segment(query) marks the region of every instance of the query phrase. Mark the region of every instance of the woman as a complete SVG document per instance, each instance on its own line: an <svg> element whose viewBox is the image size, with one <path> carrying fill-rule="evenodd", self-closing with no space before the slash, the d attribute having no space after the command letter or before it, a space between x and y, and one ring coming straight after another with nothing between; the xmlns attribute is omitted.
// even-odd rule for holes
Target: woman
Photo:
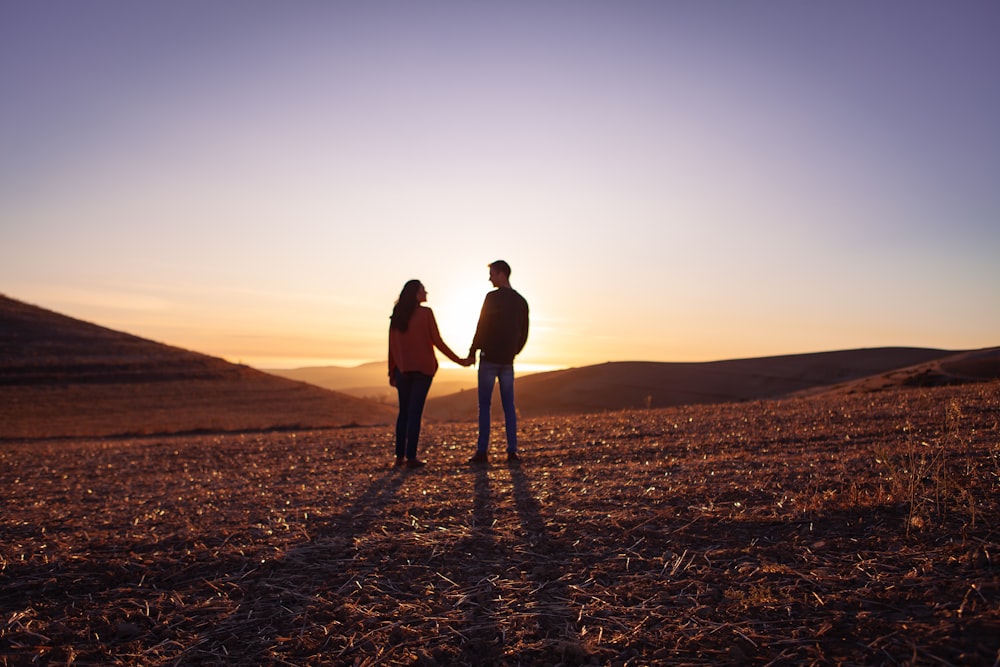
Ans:
<svg viewBox="0 0 1000 667"><path fill-rule="evenodd" d="M396 466L405 465L409 468L419 468L426 463L417 459L417 450L424 404L438 364L434 351L435 346L455 363L464 366L470 365L469 360L460 358L442 341L432 309L419 305L426 301L426 290L419 280L410 280L404 286L395 305L390 319L388 364L390 384L397 388L399 403L399 412L396 425Z"/></svg>

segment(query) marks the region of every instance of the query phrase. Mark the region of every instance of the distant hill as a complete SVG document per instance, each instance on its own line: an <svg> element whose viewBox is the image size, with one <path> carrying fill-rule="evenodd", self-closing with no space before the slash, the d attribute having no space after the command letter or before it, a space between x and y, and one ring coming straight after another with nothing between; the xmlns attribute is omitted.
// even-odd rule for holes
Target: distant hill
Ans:
<svg viewBox="0 0 1000 667"><path fill-rule="evenodd" d="M1000 379L1000 347L996 347L955 353L929 361L853 380L796 392L796 396L831 395L861 393L904 387L928 387L990 381Z"/></svg>
<svg viewBox="0 0 1000 667"><path fill-rule="evenodd" d="M0 295L0 439L291 429L393 424L396 416L395 397L385 382L384 361L351 369L322 368L279 371L291 377L282 377L77 320ZM663 407L686 404L734 402L829 392L860 392L900 386L929 386L1000 378L1000 348L961 352L918 348L877 348L698 363L618 362L519 376L517 387L517 408L523 417L601 412L626 408ZM476 420L475 370L444 368L440 370L424 415L429 420ZM370 401L314 385L343 386L355 384L386 391ZM494 412L499 415L499 399L494 400ZM456 387L463 391L440 395Z"/></svg>
<svg viewBox="0 0 1000 667"><path fill-rule="evenodd" d="M699 363L618 362L536 374L517 379L516 398L519 414L526 416L587 413L627 408L662 407L688 404L732 402L788 396L801 391L829 387L913 366L950 358L957 353L944 350L916 348L875 348ZM476 392L467 392L430 400L425 411L427 418L442 420L475 419L477 408ZM498 397L494 397L494 413L498 414Z"/></svg>
<svg viewBox="0 0 1000 667"><path fill-rule="evenodd" d="M395 421L395 408L268 374L216 358L165 345L72 318L0 295L0 439L186 432L191 431L239 431L263 429L336 427L354 424L387 424Z"/></svg>
<svg viewBox="0 0 1000 667"><path fill-rule="evenodd" d="M378 361L351 367L326 366L289 369L264 369L267 373L307 383L359 397L396 403L396 390L388 384L387 361ZM443 396L477 386L476 372L474 368L456 368L444 360L435 377L429 394L431 398Z"/></svg>

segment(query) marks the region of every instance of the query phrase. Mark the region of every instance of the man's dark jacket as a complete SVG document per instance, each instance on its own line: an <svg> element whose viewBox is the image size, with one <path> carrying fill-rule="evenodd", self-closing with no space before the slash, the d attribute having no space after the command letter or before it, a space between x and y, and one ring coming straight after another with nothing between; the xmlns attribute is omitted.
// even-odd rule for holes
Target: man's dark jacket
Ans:
<svg viewBox="0 0 1000 667"><path fill-rule="evenodd" d="M529 311L527 301L511 287L501 287L487 294L484 300L476 332L471 346L471 350L482 349L482 358L493 363L512 364L514 358L523 348L527 340L529 324Z"/></svg>

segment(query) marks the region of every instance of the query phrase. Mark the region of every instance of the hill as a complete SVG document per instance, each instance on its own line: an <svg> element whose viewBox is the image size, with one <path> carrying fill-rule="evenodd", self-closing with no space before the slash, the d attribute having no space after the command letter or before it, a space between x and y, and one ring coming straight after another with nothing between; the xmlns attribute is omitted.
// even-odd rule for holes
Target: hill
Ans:
<svg viewBox="0 0 1000 667"><path fill-rule="evenodd" d="M946 350L898 347L864 349L697 363L617 362L530 375L517 380L517 402L519 413L526 417L534 416L589 413L627 408L664 407L692 404L709 404L781 397L805 390L843 383L949 357L955 354ZM428 401L425 416L439 420L474 419L477 409L475 392L469 391Z"/></svg>
<svg viewBox="0 0 1000 667"><path fill-rule="evenodd" d="M308 368L268 373L77 320L0 295L0 439L298 428L321 428L360 424L389 424L395 420L395 400L384 378L384 361L351 368ZM698 363L615 362L518 377L518 410L523 417L590 413L621 409L733 402L825 392L855 392L897 387L949 384L1000 377L1000 348L965 352L899 347L853 350ZM438 372L425 413L427 420L476 420L475 371L444 367Z"/></svg>
<svg viewBox="0 0 1000 667"><path fill-rule="evenodd" d="M289 369L262 369L267 373L307 383L359 397L395 403L396 399L396 391L387 382L387 361L377 361L350 367L329 366ZM469 368L457 368L445 360L436 374L429 395L432 399L476 387L476 370Z"/></svg>
<svg viewBox="0 0 1000 667"><path fill-rule="evenodd" d="M0 439L206 431L238 431L283 428L318 428L362 424L383 424L392 422L396 412L388 406L271 375L213 357L154 342L69 317L0 295Z"/></svg>
<svg viewBox="0 0 1000 667"><path fill-rule="evenodd" d="M994 380L1000 378L1000 347L996 347L956 353L930 361L854 380L797 392L797 396L852 394L890 389L912 387L936 387Z"/></svg>

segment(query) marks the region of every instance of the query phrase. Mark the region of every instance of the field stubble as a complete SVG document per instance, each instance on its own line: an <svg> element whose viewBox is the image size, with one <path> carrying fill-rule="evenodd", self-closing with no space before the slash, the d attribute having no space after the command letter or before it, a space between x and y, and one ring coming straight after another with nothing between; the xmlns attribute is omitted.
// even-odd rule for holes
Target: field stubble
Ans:
<svg viewBox="0 0 1000 667"><path fill-rule="evenodd" d="M284 433L1 444L0 663L156 665L189 664L401 665L470 664L622 665L797 664L996 664L1000 655L1000 512L1000 385L995 383L787 401L617 412L590 416L523 420L523 464L469 468L473 424L425 424L425 470L391 469L390 431L383 427Z"/></svg>

